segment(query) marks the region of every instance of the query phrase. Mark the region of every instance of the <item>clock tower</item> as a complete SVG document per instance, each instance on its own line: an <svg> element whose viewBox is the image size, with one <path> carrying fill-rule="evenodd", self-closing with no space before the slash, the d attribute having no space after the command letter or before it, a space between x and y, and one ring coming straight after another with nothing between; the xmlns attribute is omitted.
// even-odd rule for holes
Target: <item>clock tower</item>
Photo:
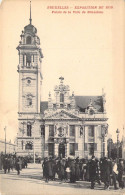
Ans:
<svg viewBox="0 0 125 195"><path fill-rule="evenodd" d="M42 79L41 66L43 55L40 46L40 40L37 34L37 29L32 25L31 10L31 2L30 5L30 16L29 23L28 25L24 27L24 29L20 35L21 39L17 48L19 57L19 63L17 72L19 73L19 89L18 110L18 118L19 122L18 139L18 148L20 152L25 150L28 151L28 147L30 148L30 151L33 150L33 140L36 135L39 137L41 136L38 125L36 128L35 124L36 120L40 117L40 111L41 91ZM26 146L26 144L29 144L29 146Z"/></svg>

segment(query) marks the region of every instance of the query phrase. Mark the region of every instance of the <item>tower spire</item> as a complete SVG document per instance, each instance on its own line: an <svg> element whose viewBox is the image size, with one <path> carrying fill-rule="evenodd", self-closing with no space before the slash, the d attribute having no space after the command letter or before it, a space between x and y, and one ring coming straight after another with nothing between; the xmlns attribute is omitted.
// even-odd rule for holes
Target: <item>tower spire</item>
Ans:
<svg viewBox="0 0 125 195"><path fill-rule="evenodd" d="M30 24L32 24L31 11L31 0L30 2L30 20L29 18Z"/></svg>

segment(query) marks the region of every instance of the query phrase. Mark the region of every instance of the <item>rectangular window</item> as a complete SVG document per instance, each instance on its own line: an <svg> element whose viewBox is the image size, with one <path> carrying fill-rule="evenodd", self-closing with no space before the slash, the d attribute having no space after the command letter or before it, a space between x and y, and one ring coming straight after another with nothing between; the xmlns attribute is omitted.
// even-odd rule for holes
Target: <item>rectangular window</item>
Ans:
<svg viewBox="0 0 125 195"><path fill-rule="evenodd" d="M92 126L88 126L88 136L93 137L94 137L94 126L90 125Z"/></svg>
<svg viewBox="0 0 125 195"><path fill-rule="evenodd" d="M54 144L53 143L49 143L48 146L48 152L49 156L54 156Z"/></svg>
<svg viewBox="0 0 125 195"><path fill-rule="evenodd" d="M60 93L60 102L64 102L64 94L62 93Z"/></svg>
<svg viewBox="0 0 125 195"><path fill-rule="evenodd" d="M53 104L53 108L56 109L56 104Z"/></svg>
<svg viewBox="0 0 125 195"><path fill-rule="evenodd" d="M93 143L89 143L88 146L89 155L94 155L94 144Z"/></svg>
<svg viewBox="0 0 125 195"><path fill-rule="evenodd" d="M69 103L67 106L67 109L71 109L71 105Z"/></svg>
<svg viewBox="0 0 125 195"><path fill-rule="evenodd" d="M26 55L26 66L29 67L30 67L31 63L31 56L28 52Z"/></svg>
<svg viewBox="0 0 125 195"><path fill-rule="evenodd" d="M49 125L49 136L54 136L54 125Z"/></svg>
<svg viewBox="0 0 125 195"><path fill-rule="evenodd" d="M23 65L25 65L25 55L23 53Z"/></svg>
<svg viewBox="0 0 125 195"><path fill-rule="evenodd" d="M33 63L34 61L34 53L33 55Z"/></svg>
<svg viewBox="0 0 125 195"><path fill-rule="evenodd" d="M62 104L60 104L60 108L64 108L64 105Z"/></svg>
<svg viewBox="0 0 125 195"><path fill-rule="evenodd" d="M31 124L27 124L27 136L31 136L32 133L31 132L32 127Z"/></svg>
<svg viewBox="0 0 125 195"><path fill-rule="evenodd" d="M75 143L70 143L70 155L75 155Z"/></svg>
<svg viewBox="0 0 125 195"><path fill-rule="evenodd" d="M85 143L84 146L84 151L87 151L88 150L87 143Z"/></svg>
<svg viewBox="0 0 125 195"><path fill-rule="evenodd" d="M43 125L41 125L41 136L44 137L45 135L45 126Z"/></svg>
<svg viewBox="0 0 125 195"><path fill-rule="evenodd" d="M75 136L75 125L70 125L70 136L76 137Z"/></svg>

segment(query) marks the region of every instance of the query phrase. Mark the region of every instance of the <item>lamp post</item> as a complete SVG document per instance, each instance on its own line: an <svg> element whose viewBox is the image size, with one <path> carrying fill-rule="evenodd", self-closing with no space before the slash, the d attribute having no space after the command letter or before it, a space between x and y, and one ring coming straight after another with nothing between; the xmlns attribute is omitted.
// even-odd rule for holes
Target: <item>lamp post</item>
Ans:
<svg viewBox="0 0 125 195"><path fill-rule="evenodd" d="M5 135L5 156L6 154L6 126L4 127Z"/></svg>
<svg viewBox="0 0 125 195"><path fill-rule="evenodd" d="M119 155L119 146L118 148L119 142L119 133L120 133L119 129L116 130L117 138L117 161L118 163Z"/></svg>
<svg viewBox="0 0 125 195"><path fill-rule="evenodd" d="M106 124L102 126L102 149L103 157L105 157L105 138L108 131L108 124Z"/></svg>

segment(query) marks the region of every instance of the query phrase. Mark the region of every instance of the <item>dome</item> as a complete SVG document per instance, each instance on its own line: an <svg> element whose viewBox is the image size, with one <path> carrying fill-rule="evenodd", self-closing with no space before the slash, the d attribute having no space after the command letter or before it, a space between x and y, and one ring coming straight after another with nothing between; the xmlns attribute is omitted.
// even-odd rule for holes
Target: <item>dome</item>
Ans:
<svg viewBox="0 0 125 195"><path fill-rule="evenodd" d="M24 33L30 32L31 33L36 34L37 33L37 29L31 24L30 24L24 27Z"/></svg>

